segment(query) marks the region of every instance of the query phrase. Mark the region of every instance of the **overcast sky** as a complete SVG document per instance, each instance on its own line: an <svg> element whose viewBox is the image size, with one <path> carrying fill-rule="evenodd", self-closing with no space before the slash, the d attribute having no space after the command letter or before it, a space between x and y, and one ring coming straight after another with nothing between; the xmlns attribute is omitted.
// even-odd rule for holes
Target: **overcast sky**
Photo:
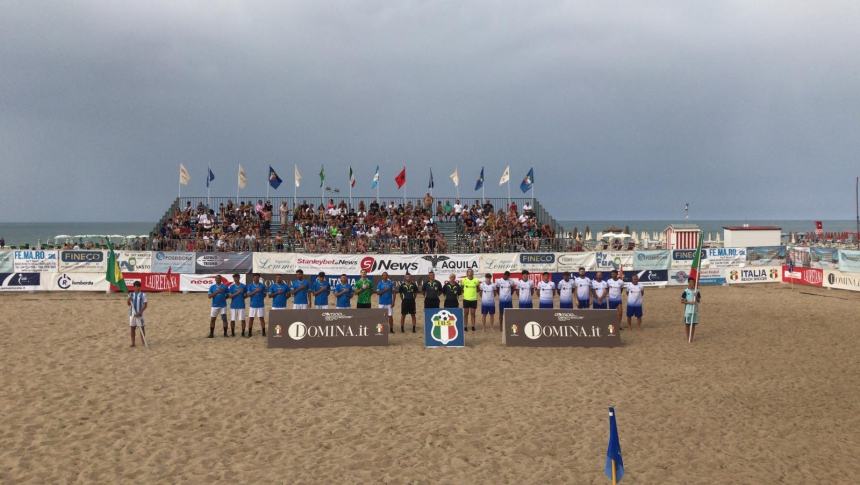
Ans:
<svg viewBox="0 0 860 485"><path fill-rule="evenodd" d="M205 195L204 174L208 163L216 175L212 195L235 195L237 162L245 166L249 179L246 196L263 196L270 162L285 180L277 194L292 195L292 166L297 163L304 177L298 196L319 196L317 172L324 163L330 184L345 189L349 164L358 173L357 195L369 195L373 169L381 164L383 196L397 194L392 177L404 162L407 167L409 196L423 195L432 166L438 195L454 195L448 175L459 166L463 199L481 195L472 190L481 166L486 167L487 196L505 196L497 182L505 165L511 164L513 195L528 168L534 166L537 196L558 219L659 219L679 217L686 200L694 218L854 218L854 179L860 169L860 1L842 1L518 1L244 1L46 2L6 0L0 3L0 221L155 221L177 194L177 164L189 167L193 179L183 194Z"/></svg>

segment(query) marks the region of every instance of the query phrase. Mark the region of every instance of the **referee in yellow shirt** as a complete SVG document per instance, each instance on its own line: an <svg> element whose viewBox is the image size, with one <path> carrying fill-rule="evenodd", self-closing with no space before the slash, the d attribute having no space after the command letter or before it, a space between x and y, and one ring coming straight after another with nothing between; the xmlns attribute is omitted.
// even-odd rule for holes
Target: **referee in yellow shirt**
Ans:
<svg viewBox="0 0 860 485"><path fill-rule="evenodd" d="M481 282L476 278L474 276L473 272L470 268L467 272L467 276L460 282L463 289L463 306L465 315L464 330L468 330L467 326L468 326L471 315L471 327L472 331L476 331L476 312L478 300L478 288Z"/></svg>

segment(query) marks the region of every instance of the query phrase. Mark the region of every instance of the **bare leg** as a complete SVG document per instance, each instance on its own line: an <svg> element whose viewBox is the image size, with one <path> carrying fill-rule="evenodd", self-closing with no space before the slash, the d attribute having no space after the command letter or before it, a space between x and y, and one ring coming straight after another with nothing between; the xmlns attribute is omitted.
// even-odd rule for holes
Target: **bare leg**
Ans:
<svg viewBox="0 0 860 485"><path fill-rule="evenodd" d="M133 326L130 327L131 347L135 347L135 342L136 334L135 327Z"/></svg>
<svg viewBox="0 0 860 485"><path fill-rule="evenodd" d="M405 314L403 314L401 313L400 323L401 329L401 333L405 333L404 325L405 323Z"/></svg>
<svg viewBox="0 0 860 485"><path fill-rule="evenodd" d="M413 314L410 314L410 316L412 324L412 330L414 334L416 331L417 324L416 321L416 316L413 312Z"/></svg>
<svg viewBox="0 0 860 485"><path fill-rule="evenodd" d="M627 316L628 329L631 330L632 330L632 317Z"/></svg>
<svg viewBox="0 0 860 485"><path fill-rule="evenodd" d="M214 338L214 332L216 317L211 317L210 320L210 332L208 338Z"/></svg>
<svg viewBox="0 0 860 485"><path fill-rule="evenodd" d="M260 321L262 336L265 337L266 335L266 324L265 319L264 317L260 317Z"/></svg>
<svg viewBox="0 0 860 485"><path fill-rule="evenodd" d="M248 322L248 335L246 336L250 337L252 333L252 331L254 320L255 317L249 317ZM243 321L242 334L242 336L245 336L245 326Z"/></svg>
<svg viewBox="0 0 860 485"><path fill-rule="evenodd" d="M641 330L642 317L637 317L637 328Z"/></svg>

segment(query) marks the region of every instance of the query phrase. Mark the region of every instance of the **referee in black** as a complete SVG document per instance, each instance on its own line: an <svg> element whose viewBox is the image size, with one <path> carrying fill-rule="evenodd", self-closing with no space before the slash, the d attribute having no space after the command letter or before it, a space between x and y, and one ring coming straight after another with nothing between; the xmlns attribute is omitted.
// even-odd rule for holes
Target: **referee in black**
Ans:
<svg viewBox="0 0 860 485"><path fill-rule="evenodd" d="M428 274L428 278L422 286L422 291L424 298L424 309L438 309L440 306L440 297L442 290L442 283L435 279L435 273L431 270Z"/></svg>
<svg viewBox="0 0 860 485"><path fill-rule="evenodd" d="M412 326L412 332L416 333L416 296L419 290L418 286L412 279L412 275L407 272L405 276L405 281L400 284L398 291L401 298L401 333L405 333L404 326L405 318L407 314L411 316Z"/></svg>

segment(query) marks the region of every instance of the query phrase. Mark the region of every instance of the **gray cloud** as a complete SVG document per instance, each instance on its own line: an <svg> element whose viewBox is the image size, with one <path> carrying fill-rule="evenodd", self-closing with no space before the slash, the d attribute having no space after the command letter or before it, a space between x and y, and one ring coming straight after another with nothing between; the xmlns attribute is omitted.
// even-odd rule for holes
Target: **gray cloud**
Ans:
<svg viewBox="0 0 860 485"><path fill-rule="evenodd" d="M699 218L851 218L853 179L860 171L860 63L858 59L860 7L856 2L595 2L334 2L80 2L51 4L19 1L5 3L0 21L0 203L8 220L155 220L176 193L176 169L181 161L192 170L192 185L183 191L204 196L203 176L209 163L217 177L213 193L235 194L235 165L241 161L251 178L246 194L264 195L266 168L271 162L287 180L296 162L306 178L299 195L317 196L316 173L324 162L331 181L345 187L348 164L360 175L356 194L370 195L369 180L377 163L383 168L383 194L397 195L391 179L402 163L408 164L410 196L422 195L432 165L438 193L454 195L446 174L459 166L464 197L478 195L470 190L481 166L487 167L487 196L506 194L496 183L503 167L510 162L515 183L534 165L538 198L560 219L674 217L687 199ZM292 195L289 180L279 192Z"/></svg>

